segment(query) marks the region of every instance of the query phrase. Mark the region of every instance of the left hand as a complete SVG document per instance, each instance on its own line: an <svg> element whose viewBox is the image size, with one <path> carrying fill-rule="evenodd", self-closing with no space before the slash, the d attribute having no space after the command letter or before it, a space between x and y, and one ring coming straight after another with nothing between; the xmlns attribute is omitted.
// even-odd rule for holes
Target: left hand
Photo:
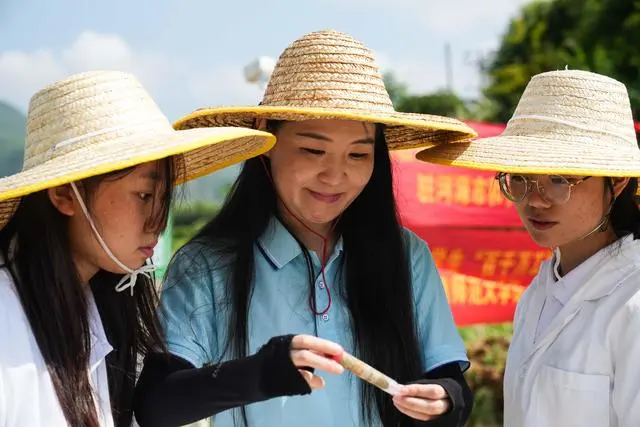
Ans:
<svg viewBox="0 0 640 427"><path fill-rule="evenodd" d="M428 421L436 418L449 411L451 404L446 391L442 386L434 384L411 384L403 387L403 391L392 399L394 404L399 411L412 418L423 421Z"/></svg>

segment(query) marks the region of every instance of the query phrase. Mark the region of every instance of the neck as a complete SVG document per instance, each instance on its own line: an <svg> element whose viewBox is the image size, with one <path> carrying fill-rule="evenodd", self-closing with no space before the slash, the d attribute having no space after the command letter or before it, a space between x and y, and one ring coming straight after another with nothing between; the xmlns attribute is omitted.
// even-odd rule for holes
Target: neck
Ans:
<svg viewBox="0 0 640 427"><path fill-rule="evenodd" d="M81 257L76 255L73 256L74 262L80 280L83 285L89 286L89 282L92 277L98 272L98 268L94 265Z"/></svg>
<svg viewBox="0 0 640 427"><path fill-rule="evenodd" d="M567 274L599 251L617 240L617 237L610 227L606 231L600 232L596 232L584 239L574 241L560 247L559 248L561 254L560 261L560 271L563 276Z"/></svg>
<svg viewBox="0 0 640 427"><path fill-rule="evenodd" d="M315 252L321 259L323 254L323 248L324 242L321 236L326 237L326 256L332 253L336 240L335 232L332 231L333 223L320 224L304 222L294 216L282 205L280 211L281 220L302 243L308 249Z"/></svg>

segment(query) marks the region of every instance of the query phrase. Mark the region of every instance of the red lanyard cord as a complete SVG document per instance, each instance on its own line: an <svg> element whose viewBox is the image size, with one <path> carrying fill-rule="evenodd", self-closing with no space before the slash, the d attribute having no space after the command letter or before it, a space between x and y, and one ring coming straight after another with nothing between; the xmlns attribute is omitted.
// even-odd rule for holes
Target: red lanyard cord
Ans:
<svg viewBox="0 0 640 427"><path fill-rule="evenodd" d="M327 295L328 301L326 308L319 312L316 309L315 303L311 305L311 309L317 316L326 314L329 310L332 304L332 298L328 283L325 274L325 267L328 260L327 250L328 242L328 238L317 232L309 227L299 218L295 215L293 213L279 196L273 179L270 171L264 159L264 156L260 156L263 165L268 178L272 184L277 197L279 198L282 204L290 215L298 221L302 226L315 235L322 239L323 245L322 244L321 267L321 275ZM338 221L336 218L329 233L334 231Z"/></svg>

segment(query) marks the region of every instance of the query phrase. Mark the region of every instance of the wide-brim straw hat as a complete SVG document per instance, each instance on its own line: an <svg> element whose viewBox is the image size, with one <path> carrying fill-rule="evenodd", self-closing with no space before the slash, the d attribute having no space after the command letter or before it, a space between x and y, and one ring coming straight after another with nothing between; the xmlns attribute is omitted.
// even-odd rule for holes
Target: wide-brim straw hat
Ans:
<svg viewBox="0 0 640 427"><path fill-rule="evenodd" d="M258 106L215 107L200 109L182 118L173 126L177 129L186 129L223 126L253 127L256 118L291 121L319 119L340 119L386 124L385 136L390 150L433 146L437 144L462 141L477 136L476 132L464 123L453 118L422 114L403 113L395 111L372 52L364 45L350 36L333 30L325 30L310 33L300 38L287 47L279 58L272 73L262 101Z"/></svg>
<svg viewBox="0 0 640 427"><path fill-rule="evenodd" d="M233 127L176 131L151 97L136 78L130 74L116 71L94 71L74 75L42 89L31 98L28 111L24 160L22 172L0 179L0 229L5 225L17 207L21 197L38 191L179 154L184 157L177 163L179 184L268 151L275 144L275 137L269 133Z"/></svg>
<svg viewBox="0 0 640 427"><path fill-rule="evenodd" d="M527 85L512 117L501 135L460 144L442 145L419 152L416 157L420 160L432 163L511 173L622 177L640 177L640 155L628 93L625 85L609 77L590 72L575 70L564 70L543 73L534 76Z"/></svg>

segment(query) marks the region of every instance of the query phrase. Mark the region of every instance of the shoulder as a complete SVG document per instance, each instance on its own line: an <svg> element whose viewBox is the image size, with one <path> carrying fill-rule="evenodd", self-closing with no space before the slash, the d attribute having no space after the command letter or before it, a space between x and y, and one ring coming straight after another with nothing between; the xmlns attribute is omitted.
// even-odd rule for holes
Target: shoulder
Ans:
<svg viewBox="0 0 640 427"><path fill-rule="evenodd" d="M606 324L605 333L615 358L630 356L636 358L640 353L640 342L637 338L638 330L640 330L640 266L636 265L633 273L625 278L620 284L614 293L608 296L596 312L600 322Z"/></svg>
<svg viewBox="0 0 640 427"><path fill-rule="evenodd" d="M407 228L402 226L401 233L407 258L413 262L419 259L433 261L432 256L428 244L415 233Z"/></svg>
<svg viewBox="0 0 640 427"><path fill-rule="evenodd" d="M0 270L0 342L6 342L1 338L6 338L5 334L11 329L11 326L24 317L24 312L18 296L14 287L14 282L12 277L4 266Z"/></svg>
<svg viewBox="0 0 640 427"><path fill-rule="evenodd" d="M191 277L198 276L210 276L213 271L223 269L231 264L232 255L225 250L224 246L220 245L215 245L203 240L194 239L176 251L169 264L169 276L177 274L187 274Z"/></svg>
<svg viewBox="0 0 640 427"><path fill-rule="evenodd" d="M632 273L622 280L615 292L608 296L607 300L611 301L615 315L620 318L622 325L633 323L637 325L640 321L640 265L636 264Z"/></svg>

